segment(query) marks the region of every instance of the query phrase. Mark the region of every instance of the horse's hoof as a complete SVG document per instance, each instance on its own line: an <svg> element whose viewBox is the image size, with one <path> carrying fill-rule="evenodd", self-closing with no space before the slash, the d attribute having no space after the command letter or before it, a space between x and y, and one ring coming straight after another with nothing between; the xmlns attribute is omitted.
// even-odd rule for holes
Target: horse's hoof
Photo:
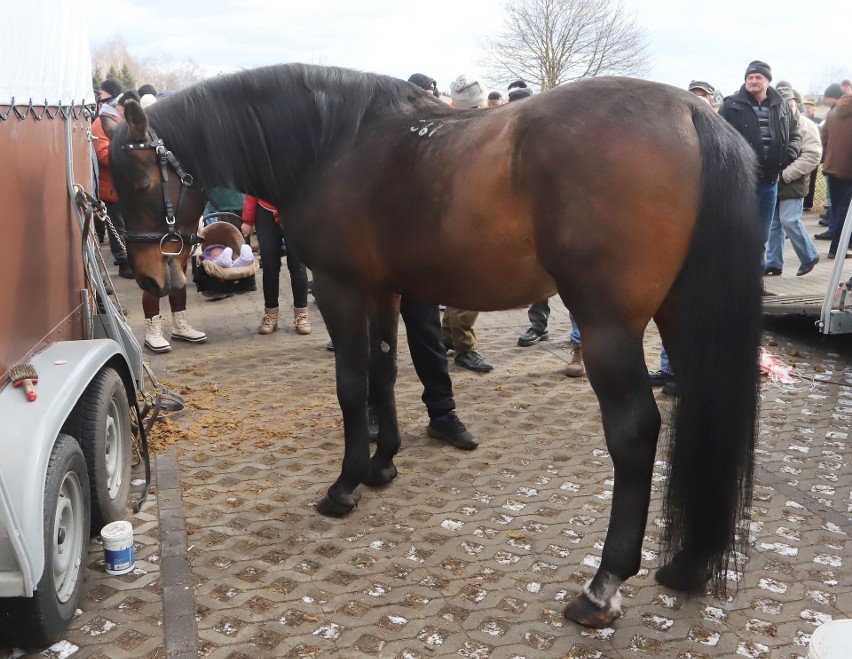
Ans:
<svg viewBox="0 0 852 659"><path fill-rule="evenodd" d="M354 500L350 503L346 502L340 502L334 499L328 494L315 504L315 508L317 512L324 516L338 518L343 517L350 513L357 505L360 496L356 491L348 498Z"/></svg>
<svg viewBox="0 0 852 659"><path fill-rule="evenodd" d="M372 465L368 475L363 482L365 485L374 487L383 486L388 484L397 477L398 472L393 462L386 467L379 469Z"/></svg>
<svg viewBox="0 0 852 659"><path fill-rule="evenodd" d="M709 577L706 572L706 567L703 562L699 563L686 557L684 553L680 552L667 564L658 569L655 575L655 580L664 587L677 591L690 594L698 594L704 592Z"/></svg>
<svg viewBox="0 0 852 659"><path fill-rule="evenodd" d="M619 609L603 609L596 604L587 596L585 592L581 592L572 599L563 611L563 615L566 619L581 625L594 628L602 628L607 627L622 614Z"/></svg>

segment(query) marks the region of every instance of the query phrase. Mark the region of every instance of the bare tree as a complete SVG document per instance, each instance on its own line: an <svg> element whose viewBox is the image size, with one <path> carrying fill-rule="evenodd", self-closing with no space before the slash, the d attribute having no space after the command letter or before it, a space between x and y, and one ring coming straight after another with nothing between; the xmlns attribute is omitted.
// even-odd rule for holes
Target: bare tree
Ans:
<svg viewBox="0 0 852 659"><path fill-rule="evenodd" d="M638 25L635 14L627 11L620 0L510 0L505 6L506 17L503 30L495 37L486 41L487 57L484 62L492 79L502 81L519 78L538 83L543 91L563 83L586 77L612 74L639 75L647 71L648 47L644 30Z"/></svg>
<svg viewBox="0 0 852 659"><path fill-rule="evenodd" d="M158 90L176 90L199 81L206 77L201 66L192 60L179 61L165 55L140 60L131 55L122 36L118 35L93 52L92 58L93 82L97 87L103 79L110 76L119 78L126 89L137 84L151 84Z"/></svg>

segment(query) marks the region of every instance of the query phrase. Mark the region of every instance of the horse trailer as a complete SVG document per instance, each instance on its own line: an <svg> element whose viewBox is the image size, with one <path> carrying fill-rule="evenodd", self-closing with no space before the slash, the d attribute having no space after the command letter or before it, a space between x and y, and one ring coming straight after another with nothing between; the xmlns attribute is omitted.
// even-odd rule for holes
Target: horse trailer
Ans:
<svg viewBox="0 0 852 659"><path fill-rule="evenodd" d="M14 17L0 23L0 160L5 164L0 189L3 212L2 235L6 247L0 268L3 292L0 296L0 642L30 647L52 643L63 633L78 607L86 568L90 539L105 523L126 517L134 434L140 424L132 415L144 379L140 347L125 322L119 305L111 299L101 273L104 267L90 230L93 196L96 180L93 167L90 131L94 108L86 10L82 0L59 3L24 3L16 6Z"/></svg>

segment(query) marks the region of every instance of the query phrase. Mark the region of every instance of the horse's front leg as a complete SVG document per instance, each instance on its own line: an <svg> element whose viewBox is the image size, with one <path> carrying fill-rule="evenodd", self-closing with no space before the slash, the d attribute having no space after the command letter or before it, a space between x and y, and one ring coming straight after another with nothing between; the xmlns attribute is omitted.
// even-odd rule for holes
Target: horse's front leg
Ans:
<svg viewBox="0 0 852 659"><path fill-rule="evenodd" d="M397 338L399 311L399 295L377 295L372 297L370 307L370 357L369 400L377 419L379 430L376 451L372 458L369 474L364 483L368 485L385 485L397 476L397 470L393 462L393 458L399 450L400 442L394 391L397 375Z"/></svg>
<svg viewBox="0 0 852 659"><path fill-rule="evenodd" d="M322 515L338 517L348 514L357 505L360 495L357 489L360 483L368 478L370 462L367 404L369 359L367 297L354 287L341 285L325 277L320 273L314 272L316 299L335 348L336 383L337 395L343 417L345 448L341 474L328 490L326 495L315 507Z"/></svg>
<svg viewBox="0 0 852 659"><path fill-rule="evenodd" d="M660 426L660 416L648 382L642 347L642 333L613 327L591 327L581 326L585 364L590 381L599 400L607 446L614 465L614 481L611 514L600 566L594 577L564 609L566 619L591 627L606 627L621 615L619 586L640 569L641 551L648 511L656 444Z"/></svg>

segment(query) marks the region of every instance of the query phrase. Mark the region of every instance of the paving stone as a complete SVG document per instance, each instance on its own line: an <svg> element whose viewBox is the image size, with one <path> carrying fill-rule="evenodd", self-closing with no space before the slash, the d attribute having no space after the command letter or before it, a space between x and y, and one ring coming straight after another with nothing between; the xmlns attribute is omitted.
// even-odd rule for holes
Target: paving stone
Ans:
<svg viewBox="0 0 852 659"><path fill-rule="evenodd" d="M187 399L189 410L153 430L168 447L159 454L161 481L140 513L128 516L135 529L137 570L120 578L104 574L102 547L93 541L87 563L87 584L80 612L65 637L81 657L166 657L162 598L175 592L161 577L181 567L189 577L190 620L198 628L194 657L620 657L805 657L810 636L822 621L852 616L850 427L851 423L852 383L849 342L838 336L822 342L767 325L763 345L799 369L832 380L784 388L764 381L749 556L727 600L698 595L688 599L656 585L665 466L662 448L657 460L641 572L624 584L624 615L606 630L583 630L561 618L562 608L595 572L605 537L613 484L597 403L587 379L565 379L567 311L554 302L549 344L519 349L514 341L528 325L525 310L481 314L477 327L482 351L497 367L487 376L450 366L460 416L481 441L480 448L467 454L428 437L420 387L401 336L397 398L402 448L395 460L400 477L385 488L362 488L362 501L347 519L321 519L312 507L338 475L344 445L335 394L333 355L324 349L327 337L313 301L309 303L314 334L302 337L285 328L265 338L254 334L263 304L260 291L212 303L190 293L189 320L209 333L208 345L174 344L174 352L149 359L158 376ZM767 283L776 292L796 292L826 279L831 265L821 263L808 278L795 278L795 269ZM654 371L659 358L659 338L651 326L645 339L646 361ZM129 322L141 338L141 310L132 307ZM116 284L128 300L139 296L131 281ZM672 402L656 392L664 419L669 417ZM282 307L290 304L286 273L282 282Z"/></svg>

